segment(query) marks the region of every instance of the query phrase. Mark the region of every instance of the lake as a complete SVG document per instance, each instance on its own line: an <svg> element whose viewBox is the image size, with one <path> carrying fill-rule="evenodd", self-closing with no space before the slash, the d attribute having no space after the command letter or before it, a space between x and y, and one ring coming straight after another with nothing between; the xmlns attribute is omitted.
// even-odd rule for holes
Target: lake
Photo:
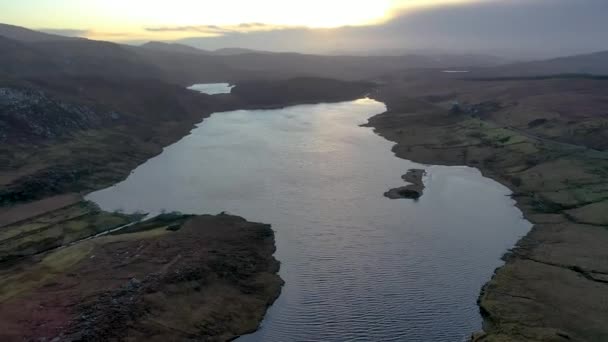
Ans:
<svg viewBox="0 0 608 342"><path fill-rule="evenodd" d="M463 341L481 327L481 319L476 302L481 286L489 280L495 268L503 264L499 257L532 227L513 204L509 190L472 168L422 165L395 157L391 151L392 143L374 134L370 128L360 127L370 117L386 110L384 104L367 98L343 103L304 105L272 110L242 110L213 114L180 141L165 148L163 153L140 166L124 181L112 187L90 194L88 198L107 210L140 211L155 213L170 211L198 214L227 212L242 216L251 221L270 223L276 232L277 258L282 263L280 273L286 283L281 296L269 310L260 330L253 334L241 337L241 341ZM405 184L401 178L411 168L424 168L426 189L420 200L391 200L382 196L385 191Z"/></svg>
<svg viewBox="0 0 608 342"><path fill-rule="evenodd" d="M228 83L212 83L210 84L195 84L187 88L188 89L200 92L206 94L210 95L225 94L231 93L233 87Z"/></svg>

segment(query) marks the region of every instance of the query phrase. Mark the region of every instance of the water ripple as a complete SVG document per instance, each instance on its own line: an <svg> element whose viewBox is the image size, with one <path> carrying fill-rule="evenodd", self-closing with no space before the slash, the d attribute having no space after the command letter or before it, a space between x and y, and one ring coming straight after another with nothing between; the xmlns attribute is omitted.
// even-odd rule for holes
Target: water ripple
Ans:
<svg viewBox="0 0 608 342"><path fill-rule="evenodd" d="M224 211L243 216L250 220L270 223L276 232L277 258L282 262L280 274L286 282L281 296L271 308L258 332L242 337L239 341L462 341L481 326L476 300L480 288L500 263L500 255L530 228L508 197L506 188L482 176L477 170L460 167L426 166L395 158L391 150L392 144L359 125L372 115L386 110L382 104L374 101L356 101L347 103L298 106L279 110L241 111L214 114L189 135L140 167L124 182L88 196L103 208L153 212L177 210L188 213L217 213ZM425 194L418 202L403 200L391 201L382 196L383 191L402 184L401 176L409 167L427 169Z"/></svg>

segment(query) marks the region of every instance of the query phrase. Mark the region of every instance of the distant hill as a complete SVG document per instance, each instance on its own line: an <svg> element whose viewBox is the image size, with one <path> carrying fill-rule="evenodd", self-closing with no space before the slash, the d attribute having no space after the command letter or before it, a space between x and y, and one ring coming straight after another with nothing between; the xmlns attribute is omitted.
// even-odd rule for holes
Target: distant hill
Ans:
<svg viewBox="0 0 608 342"><path fill-rule="evenodd" d="M34 42L53 41L72 40L83 39L79 38L67 37L58 35L50 34L45 33L16 26L5 24L0 24L0 36L14 40L24 42Z"/></svg>
<svg viewBox="0 0 608 342"><path fill-rule="evenodd" d="M205 55L211 54L211 52L193 47L188 45L176 43L170 43L154 41L149 42L144 44L139 47L143 47L142 48L168 52L186 53L195 54L207 54Z"/></svg>
<svg viewBox="0 0 608 342"><path fill-rule="evenodd" d="M237 48L225 48L212 51L196 48L192 46L185 44L169 42L150 41L139 46L143 48L159 51L181 53L199 54L221 56L225 56L245 54L258 53L271 53L273 52L260 51L251 49Z"/></svg>
<svg viewBox="0 0 608 342"><path fill-rule="evenodd" d="M238 83L232 90L231 94L243 102L243 106L249 105L260 106L287 105L298 103L316 103L320 99L329 102L345 101L351 99L365 96L375 85L371 82L350 82L321 78L293 78L293 79L277 81L246 81Z"/></svg>
<svg viewBox="0 0 608 342"><path fill-rule="evenodd" d="M244 54L261 53L259 54L270 54L274 52L270 52L264 51L250 49L240 48L224 48L216 50L212 52L214 55L223 56L235 55Z"/></svg>
<svg viewBox="0 0 608 342"><path fill-rule="evenodd" d="M33 79L41 79L49 77L100 77L117 80L124 79L160 79L164 76L161 70L143 61L138 55L118 44L83 39L51 40L32 42L17 41L0 36L0 72L12 78Z"/></svg>
<svg viewBox="0 0 608 342"><path fill-rule="evenodd" d="M571 75L576 74L601 75L608 75L608 51L557 58L546 60L517 63L492 68L480 69L467 76L477 77L525 77L567 74Z"/></svg>
<svg viewBox="0 0 608 342"><path fill-rule="evenodd" d="M474 54L431 54L427 56L431 56L435 58L437 62L442 62L446 65L464 66L479 67L491 67L503 65L508 64L514 61L509 61L506 59L499 57L490 55Z"/></svg>
<svg viewBox="0 0 608 342"><path fill-rule="evenodd" d="M78 38L70 38L43 33L8 25L0 25L0 74L11 78L78 77L100 77L114 80L129 79L150 80L154 79L183 86L207 82L233 82L245 80L282 80L298 77L321 77L345 80L368 80L405 71L428 70L471 70L469 74L458 74L452 77L525 77L558 74L608 74L608 52L560 58L550 60L494 66L500 60L490 56L464 55L447 55L357 56L328 56L294 53L275 53L236 48L207 51L179 43L151 42L139 47ZM4 37L2 33L15 38Z"/></svg>
<svg viewBox="0 0 608 342"><path fill-rule="evenodd" d="M0 72L4 77L17 78L23 78L46 73L58 67L36 49L21 42L0 36Z"/></svg>
<svg viewBox="0 0 608 342"><path fill-rule="evenodd" d="M124 46L119 44L107 42L82 39L83 40L73 40L32 43L28 45L41 52L56 65L61 72L73 76L96 76L112 79L161 79L163 75L161 69L146 63L137 55Z"/></svg>

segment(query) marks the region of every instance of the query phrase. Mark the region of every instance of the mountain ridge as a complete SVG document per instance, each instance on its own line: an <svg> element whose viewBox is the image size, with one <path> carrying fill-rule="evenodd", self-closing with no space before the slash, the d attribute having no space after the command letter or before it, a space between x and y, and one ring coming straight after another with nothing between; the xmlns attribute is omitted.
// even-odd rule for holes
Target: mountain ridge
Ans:
<svg viewBox="0 0 608 342"><path fill-rule="evenodd" d="M0 36L19 41L28 42L56 41L86 39L84 38L69 37L42 32L14 25L0 23Z"/></svg>

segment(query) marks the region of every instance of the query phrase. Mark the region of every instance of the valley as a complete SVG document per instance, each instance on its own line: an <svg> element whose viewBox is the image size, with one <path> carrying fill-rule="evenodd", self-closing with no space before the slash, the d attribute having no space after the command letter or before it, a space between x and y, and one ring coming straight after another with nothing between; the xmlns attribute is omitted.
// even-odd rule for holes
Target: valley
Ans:
<svg viewBox="0 0 608 342"><path fill-rule="evenodd" d="M321 56L235 49L211 52L170 44L126 45L56 36L4 25L0 27L0 281L1 336L3 340L140 340L194 339L224 342L242 336L245 341L305 339L312 316L321 328L332 313L334 327L314 334L336 340L348 330L352 338L387 338L409 336L414 340L452 340L456 337L476 341L602 341L608 338L608 253L604 247L608 242L608 151L608 89L605 53L499 65L472 57L430 58L422 56ZM189 164L194 158L166 157L199 133L208 150L227 148L216 156L206 150L187 151L200 158L200 164ZM230 92L209 95L186 89L193 84L218 82L234 85ZM137 177L158 158L168 158L169 171L150 171L150 179ZM365 298L369 315L390 311L390 318L361 320L359 298ZM415 317L399 316L417 289L427 290L411 307ZM131 182L139 186L113 197L110 190ZM440 330L424 325L440 315L446 318ZM103 207L90 198L105 191L110 191ZM274 148L290 148L280 161L272 159ZM334 263L340 250L355 265ZM251 163L247 176L241 173L234 161ZM317 310L327 304L343 305L344 311ZM370 105L376 107L357 118L357 107ZM289 114L284 124L269 118ZM314 198L325 198L324 205L316 206ZM468 70L464 73L447 73L443 70ZM279 189L265 199L267 189ZM411 271L419 283L409 283ZM292 312L291 299L301 311ZM303 180L306 184L284 193ZM285 203L291 210L275 210ZM214 188L219 183L231 191ZM308 274L309 265L319 266ZM160 216L143 218L149 212Z"/></svg>

